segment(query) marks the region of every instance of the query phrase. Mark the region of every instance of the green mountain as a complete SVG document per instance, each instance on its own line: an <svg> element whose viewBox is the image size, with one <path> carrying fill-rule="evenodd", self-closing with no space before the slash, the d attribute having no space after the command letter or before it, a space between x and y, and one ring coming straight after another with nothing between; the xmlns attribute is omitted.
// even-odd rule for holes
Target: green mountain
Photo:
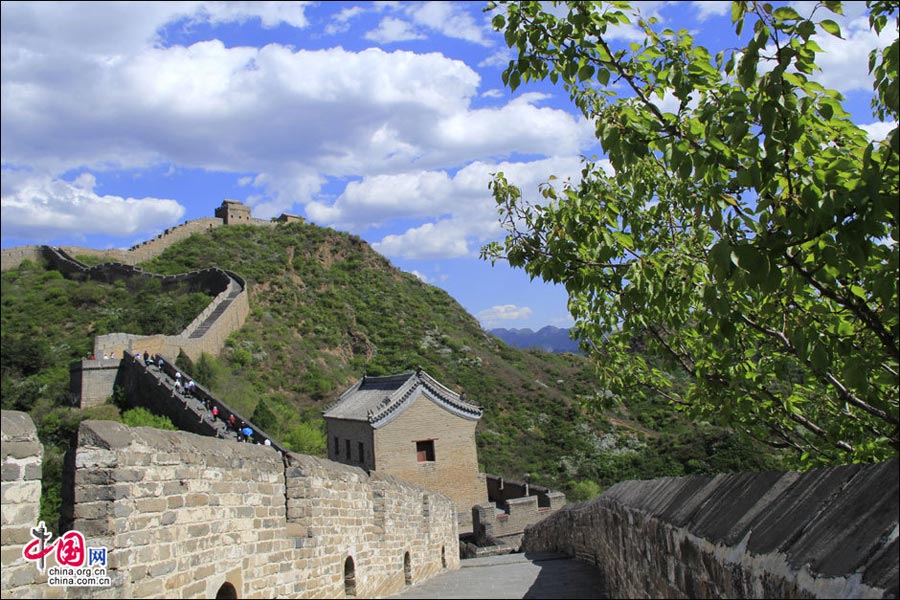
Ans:
<svg viewBox="0 0 900 600"><path fill-rule="evenodd" d="M591 362L583 356L517 350L489 334L446 292L394 267L358 237L308 224L295 223L272 228L231 225L175 243L156 259L141 265L146 271L172 274L215 265L242 275L249 285L251 314L243 328L230 337L220 357L203 356L194 364L180 356L180 366L273 436L295 450L324 454L322 408L363 374L379 375L421 368L485 408L476 436L483 470L518 479L529 473L533 482L564 490L578 498L622 479L774 467L776 457L714 425L691 422L662 401L632 405L612 403L593 382ZM82 417L122 419L116 403L82 411L71 407L68 392L68 364L89 354L94 335L118 331L149 334L179 331L210 301L201 295L65 279L56 271L28 262L2 274L2 406L31 412L48 451L47 477L54 477L61 453Z"/></svg>

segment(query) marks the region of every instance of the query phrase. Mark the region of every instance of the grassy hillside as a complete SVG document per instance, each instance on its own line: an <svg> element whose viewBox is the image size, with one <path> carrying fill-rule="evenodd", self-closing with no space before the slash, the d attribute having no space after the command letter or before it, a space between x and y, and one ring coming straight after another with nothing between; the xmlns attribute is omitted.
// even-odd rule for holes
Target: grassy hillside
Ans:
<svg viewBox="0 0 900 600"><path fill-rule="evenodd" d="M663 402L612 406L590 413L584 405L602 405L603 392L594 386L590 362L583 356L516 350L485 332L473 317L443 291L397 269L357 237L304 223L276 227L228 226L178 242L143 268L166 275L212 265L238 272L249 283L251 314L243 328L231 336L221 356L203 358L183 367L281 441L298 451L324 452L321 409L361 375L395 373L420 367L482 406L485 413L476 433L483 470L519 479L528 472L533 481L585 496L620 479L774 467L773 456L712 425L687 421ZM117 330L138 333L172 332L190 321L208 298L69 281L43 266L27 264L3 275L3 407L31 411L51 454L59 452L83 415L68 404L68 363L88 353L94 335ZM112 405L93 409L91 417L119 418L117 409Z"/></svg>

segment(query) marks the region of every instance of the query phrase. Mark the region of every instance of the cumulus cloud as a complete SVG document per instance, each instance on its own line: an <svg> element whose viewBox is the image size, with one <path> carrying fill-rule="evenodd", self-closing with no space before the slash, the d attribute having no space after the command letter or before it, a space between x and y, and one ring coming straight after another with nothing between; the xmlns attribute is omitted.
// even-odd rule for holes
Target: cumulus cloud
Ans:
<svg viewBox="0 0 900 600"><path fill-rule="evenodd" d="M76 232L86 235L99 234L122 238L131 237L137 234L149 234L177 222L184 214L185 208L175 200L146 197L140 199L98 194L94 191L95 181L94 176L84 173L71 182L46 176L12 171L4 169L2 173L2 199L0 203L2 233L4 237L50 241L54 235Z"/></svg>
<svg viewBox="0 0 900 600"><path fill-rule="evenodd" d="M523 320L529 318L532 314L532 309L529 307L522 307L512 304L498 305L478 312L476 316L483 326L488 328L495 327L509 321Z"/></svg>
<svg viewBox="0 0 900 600"><path fill-rule="evenodd" d="M37 3L3 3L0 114L3 166L45 174L53 180L67 179L64 174L86 169L100 173L122 168L141 169L157 166L238 173L256 215L265 218L311 203L308 210L316 221L362 225L362 218L343 210L348 206L375 223L413 214L420 220L431 207L431 234L440 234L441 245L454 255L473 251L472 242L485 235L484 213L496 221L490 202L485 203L487 178L479 179L479 209L468 199L458 208L438 189L460 165L492 164L519 153L528 156L576 155L593 140L591 124L573 112L542 106L544 95L523 93L516 100L490 108L472 109L471 102L480 95L481 77L465 63L437 53L388 52L376 47L354 52L340 48L300 50L278 44L255 47L227 46L216 38L180 47L159 39L170 23L239 21L257 17L264 26L283 23L297 27L308 26L304 3L163 3L48 5ZM464 17L458 5L396 4L375 7L388 15L401 16L423 30L437 31L443 21L456 23L458 36L476 43L488 42L477 34L485 25ZM351 184L335 204L324 203L318 196L327 181L342 178L365 182L366 197ZM405 209L390 206L381 177L405 174L407 179L391 180L409 206ZM352 20L359 12L344 9L338 19ZM398 251L405 246L401 238L392 241Z"/></svg>
<svg viewBox="0 0 900 600"><path fill-rule="evenodd" d="M816 54L816 65L821 69L808 76L829 89L837 90L843 94L855 91L871 91L873 83L868 67L869 52L874 48L881 49L887 48L896 32L887 27L879 36L869 29L865 3L859 2L846 2L841 5L845 14L839 15L823 9L818 2L791 2L791 4L802 16L812 16L816 22L826 19L834 20L840 27L841 37L836 37L820 29L811 38L821 47L822 52ZM759 69L770 69L774 67L774 61L760 61ZM775 46L770 44L766 49L766 54L774 56Z"/></svg>
<svg viewBox="0 0 900 600"><path fill-rule="evenodd" d="M331 35L344 32L349 29L351 21L365 12L365 9L360 6L353 6L341 10L332 18L332 22L327 25L325 29L325 33Z"/></svg>
<svg viewBox="0 0 900 600"><path fill-rule="evenodd" d="M690 4L698 11L698 17L700 21L704 21L714 16L724 16L730 14L731 1L707 0L695 1Z"/></svg>
<svg viewBox="0 0 900 600"><path fill-rule="evenodd" d="M386 44L394 42L424 39L424 35L416 31L413 25L406 21L392 17L384 17L380 22L377 28L366 33L365 38L382 44Z"/></svg>
<svg viewBox="0 0 900 600"><path fill-rule="evenodd" d="M390 11L391 15L382 18L377 28L365 34L365 38L381 44L426 38L426 33L437 33L445 37L463 40L484 46L491 46L496 35L486 23L479 23L458 2L440 2L378 3L373 10Z"/></svg>
<svg viewBox="0 0 900 600"><path fill-rule="evenodd" d="M466 237L465 230L458 221L445 220L434 223L430 222L417 227L412 228L400 235L386 235L381 242L373 244L373 248L385 255L416 259L453 258L468 256L470 252Z"/></svg>
<svg viewBox="0 0 900 600"><path fill-rule="evenodd" d="M891 131L897 127L897 122L893 121L887 122L876 122L869 124L860 125L861 128L867 132L870 140L875 141L879 141L884 140Z"/></svg>
<svg viewBox="0 0 900 600"><path fill-rule="evenodd" d="M197 11L193 18L200 20L207 20L212 23L242 22L252 18L259 18L263 27L272 28L284 23L296 28L303 28L307 26L308 22L305 15L305 8L311 2L295 1L284 2L280 1L229 1L198 2Z"/></svg>
<svg viewBox="0 0 900 600"><path fill-rule="evenodd" d="M413 20L417 24L438 32L447 37L461 39L485 46L489 46L493 43L485 34L492 29L482 24L477 23L470 13L462 9L456 2L421 2L404 4L404 9Z"/></svg>
<svg viewBox="0 0 900 600"><path fill-rule="evenodd" d="M484 242L499 237L502 233L493 199L487 186L492 173L502 172L512 184L519 186L527 198L536 196L537 185L548 181L550 175L558 176L558 182L578 179L582 165L580 157L571 156L524 162L491 163L478 161L460 170L453 177L444 172L424 172L374 177L351 183L332 205L315 203L308 205L307 212L316 220L353 230L365 229L369 224L404 219L427 218L425 222L408 228L402 233L388 235L372 246L384 255L408 258L451 258L473 256Z"/></svg>

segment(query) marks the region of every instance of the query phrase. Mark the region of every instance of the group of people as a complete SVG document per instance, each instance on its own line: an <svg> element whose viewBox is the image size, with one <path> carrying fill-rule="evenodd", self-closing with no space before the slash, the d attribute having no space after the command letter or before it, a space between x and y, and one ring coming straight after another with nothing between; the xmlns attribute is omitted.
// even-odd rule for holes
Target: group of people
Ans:
<svg viewBox="0 0 900 600"><path fill-rule="evenodd" d="M244 420L239 421L231 412L226 420L221 413L218 406L212 402L208 396L204 394L201 397L204 406L211 414L214 420L221 417L228 428L236 433L237 441L242 442L253 443L255 432ZM176 370L174 381L174 391L186 397L193 397L196 389L195 381L186 377L182 378L182 374ZM135 361L144 361L146 366L156 366L162 373L165 362L160 355L155 360L149 352L141 353L139 352L135 354ZM266 438L261 444L271 447L271 441ZM260 444L257 440L255 443ZM203 418L201 415L201 423Z"/></svg>

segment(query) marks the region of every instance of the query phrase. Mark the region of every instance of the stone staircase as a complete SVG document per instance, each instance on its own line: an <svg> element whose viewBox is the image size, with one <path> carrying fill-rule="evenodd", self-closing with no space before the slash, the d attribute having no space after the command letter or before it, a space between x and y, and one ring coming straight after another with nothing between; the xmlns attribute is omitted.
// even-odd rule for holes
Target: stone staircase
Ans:
<svg viewBox="0 0 900 600"><path fill-rule="evenodd" d="M244 441L242 436L228 426L226 419L233 414L239 427L249 427L253 430L252 443L264 444L268 440L271 446L284 454L288 450L201 385L196 383L193 394L187 395L175 387L177 368L168 362L163 363L162 368L158 367L159 354L153 357L153 363L148 365L142 360L136 360L132 354L125 352L120 366L129 372L125 378L133 390L139 389L140 393L130 393L126 388L126 395L133 404L146 406L152 412L167 416L180 429L194 433L234 441ZM212 415L213 406L218 408L218 418Z"/></svg>
<svg viewBox="0 0 900 600"><path fill-rule="evenodd" d="M226 311L234 300L241 294L242 290L233 279L230 284L230 290L228 294L197 328L189 335L189 339L197 339L203 337L215 323L218 318Z"/></svg>

